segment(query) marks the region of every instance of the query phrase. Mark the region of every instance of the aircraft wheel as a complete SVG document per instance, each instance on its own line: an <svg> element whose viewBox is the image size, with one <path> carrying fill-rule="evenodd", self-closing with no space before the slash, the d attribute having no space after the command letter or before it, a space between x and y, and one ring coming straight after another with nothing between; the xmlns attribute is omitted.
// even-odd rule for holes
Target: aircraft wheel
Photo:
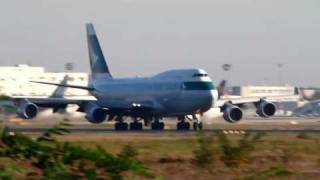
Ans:
<svg viewBox="0 0 320 180"><path fill-rule="evenodd" d="M196 131L198 130L198 124L199 123L195 122L193 124L193 130Z"/></svg>
<svg viewBox="0 0 320 180"><path fill-rule="evenodd" d="M159 124L161 124L160 128L161 126L161 130L164 130L165 126L165 124L163 122Z"/></svg>
<svg viewBox="0 0 320 180"><path fill-rule="evenodd" d="M162 122L158 123L159 130L164 130L164 124L165 123Z"/></svg>
<svg viewBox="0 0 320 180"><path fill-rule="evenodd" d="M198 125L198 129L201 130L203 129L203 123L201 121Z"/></svg>
<svg viewBox="0 0 320 180"><path fill-rule="evenodd" d="M177 125L177 130L183 130L183 123L182 122L178 122Z"/></svg>
<svg viewBox="0 0 320 180"><path fill-rule="evenodd" d="M130 130L142 130L142 123L137 122L134 122L130 123Z"/></svg>
<svg viewBox="0 0 320 180"><path fill-rule="evenodd" d="M151 124L151 129L154 130L164 130L164 123L162 122L155 122Z"/></svg>
<svg viewBox="0 0 320 180"><path fill-rule="evenodd" d="M190 128L190 123L188 122L178 122L177 125L177 130L183 130L181 131L185 130L189 130Z"/></svg>
<svg viewBox="0 0 320 180"><path fill-rule="evenodd" d="M203 126L202 122L197 123L199 122L194 122L193 125L193 130L197 131L198 130L202 130Z"/></svg>
<svg viewBox="0 0 320 180"><path fill-rule="evenodd" d="M117 122L116 124L115 122L115 130L118 131L124 131L128 130L128 124L126 123L121 122Z"/></svg>
<svg viewBox="0 0 320 180"><path fill-rule="evenodd" d="M190 123L188 122L183 123L186 125L184 125L185 129L186 130L190 130Z"/></svg>

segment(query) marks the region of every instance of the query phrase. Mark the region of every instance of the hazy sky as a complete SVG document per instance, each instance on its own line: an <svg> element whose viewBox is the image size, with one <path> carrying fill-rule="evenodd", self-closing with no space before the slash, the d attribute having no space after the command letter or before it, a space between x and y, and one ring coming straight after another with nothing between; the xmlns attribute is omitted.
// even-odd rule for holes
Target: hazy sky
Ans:
<svg viewBox="0 0 320 180"><path fill-rule="evenodd" d="M44 66L51 71L64 71L64 62L71 62L75 63L75 71L84 71L89 72L89 68L85 31L85 23L90 22L94 23L97 32L105 55L114 76L123 77L139 75L152 75L167 69L198 67L207 70L213 80L218 81L228 75L233 84L260 84L264 83L273 84L277 82L278 76L277 63L284 63L282 81L295 85L309 85L320 86L320 0L167 0L1 0L0 13L0 65L14 65L20 63L30 63L37 65ZM221 67L225 62L233 65L232 70L229 75L223 73Z"/></svg>

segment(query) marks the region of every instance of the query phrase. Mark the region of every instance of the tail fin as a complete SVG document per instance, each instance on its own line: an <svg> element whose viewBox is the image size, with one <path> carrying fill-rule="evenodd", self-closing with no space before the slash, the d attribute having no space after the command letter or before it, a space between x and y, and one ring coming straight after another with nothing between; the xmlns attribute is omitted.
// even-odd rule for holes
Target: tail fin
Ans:
<svg viewBox="0 0 320 180"><path fill-rule="evenodd" d="M53 98L63 98L66 88L67 87L59 86L54 90L54 91L50 97ZM63 79L60 83L60 84L65 85L66 85L69 77L67 76L69 75L65 75Z"/></svg>
<svg viewBox="0 0 320 180"><path fill-rule="evenodd" d="M222 80L219 85L218 88L218 96L219 100L221 97L226 95L227 93L227 89L226 91L227 85L227 81L226 80Z"/></svg>
<svg viewBox="0 0 320 180"><path fill-rule="evenodd" d="M96 33L92 24L87 24L86 26L87 34L88 48L90 61L91 71L93 77L102 76L107 76L108 78L112 78L112 76L110 72L106 62L99 43Z"/></svg>

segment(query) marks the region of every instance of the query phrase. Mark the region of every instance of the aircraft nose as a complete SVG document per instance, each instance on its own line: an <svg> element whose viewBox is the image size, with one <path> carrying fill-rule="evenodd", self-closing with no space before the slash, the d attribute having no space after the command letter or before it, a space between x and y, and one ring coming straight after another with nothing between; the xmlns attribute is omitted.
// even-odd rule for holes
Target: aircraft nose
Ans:
<svg viewBox="0 0 320 180"><path fill-rule="evenodd" d="M216 96L214 91L210 90L211 91L207 91L205 94L205 99L204 97L205 101L205 105L202 109L203 112L205 112L211 108L213 107L215 99Z"/></svg>

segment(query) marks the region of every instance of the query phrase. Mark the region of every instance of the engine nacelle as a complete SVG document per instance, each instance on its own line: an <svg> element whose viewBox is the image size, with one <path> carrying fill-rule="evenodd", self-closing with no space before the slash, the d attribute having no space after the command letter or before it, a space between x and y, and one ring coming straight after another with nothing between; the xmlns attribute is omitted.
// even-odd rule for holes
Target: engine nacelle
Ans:
<svg viewBox="0 0 320 180"><path fill-rule="evenodd" d="M88 103L85 107L85 112L86 114L85 118L91 123L99 123L103 122L106 118L107 113L106 110L105 110L97 105L92 103Z"/></svg>
<svg viewBox="0 0 320 180"><path fill-rule="evenodd" d="M238 107L230 103L226 103L223 107L223 117L226 121L230 123L234 123L240 121L242 118L243 114L242 110Z"/></svg>
<svg viewBox="0 0 320 180"><path fill-rule="evenodd" d="M38 113L38 106L35 104L27 100L22 100L19 104L18 108L17 113L21 118L27 119L31 119L35 117Z"/></svg>
<svg viewBox="0 0 320 180"><path fill-rule="evenodd" d="M256 103L257 110L257 114L261 117L266 118L274 115L276 111L276 106L272 103L269 102L265 100L261 100L257 105Z"/></svg>

